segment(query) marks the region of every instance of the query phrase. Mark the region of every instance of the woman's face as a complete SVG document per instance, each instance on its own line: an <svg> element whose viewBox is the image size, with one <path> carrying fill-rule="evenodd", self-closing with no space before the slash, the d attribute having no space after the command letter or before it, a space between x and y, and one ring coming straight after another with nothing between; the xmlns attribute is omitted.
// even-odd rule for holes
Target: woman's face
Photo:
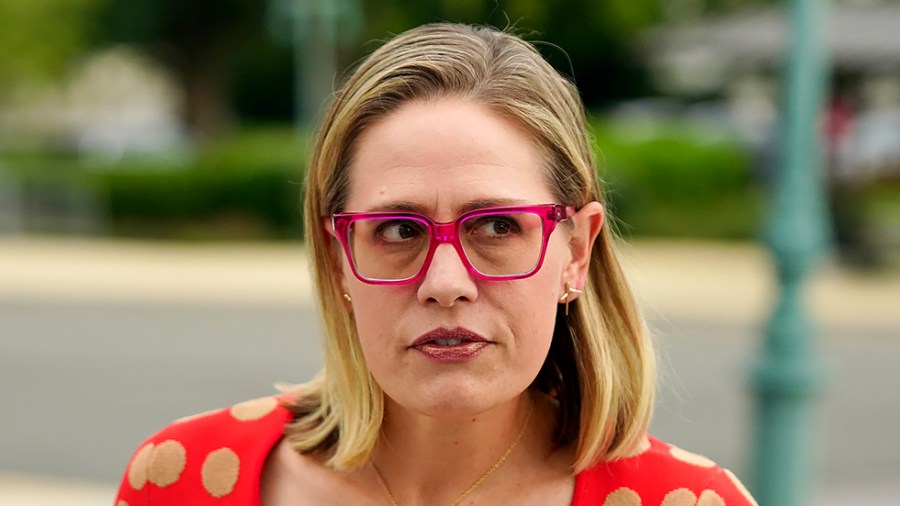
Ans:
<svg viewBox="0 0 900 506"><path fill-rule="evenodd" d="M440 244L424 277L414 283L392 286L365 284L355 277L342 251L342 287L350 295L361 347L371 373L388 397L404 408L430 416L467 415L482 412L523 392L535 378L549 350L557 305L566 281L579 286L583 273L573 259L569 228L561 224L551 235L543 265L532 277L507 281L484 281L469 274L452 244ZM545 183L538 148L517 125L482 106L458 99L446 99L434 102L413 101L368 128L358 140L345 212L366 212L414 208L437 222L449 222L471 207L552 203L555 199ZM436 331L431 337L479 336L484 342L470 344L460 352L441 353L450 341L415 344Z"/></svg>

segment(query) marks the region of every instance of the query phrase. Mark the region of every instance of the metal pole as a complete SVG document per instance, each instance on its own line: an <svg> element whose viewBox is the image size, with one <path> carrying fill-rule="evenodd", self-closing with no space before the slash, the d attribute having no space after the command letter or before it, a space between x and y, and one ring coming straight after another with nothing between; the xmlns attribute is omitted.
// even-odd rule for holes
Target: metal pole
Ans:
<svg viewBox="0 0 900 506"><path fill-rule="evenodd" d="M779 287L778 300L769 324L763 352L751 375L751 382L757 398L756 442L750 483L752 491L760 504L768 506L802 506L809 503L814 427L812 423L813 400L821 384L821 364L812 344L812 327L802 300L804 279L827 243L826 211L823 188L822 159L818 127L825 89L825 57L822 37L824 0L790 0L790 45L784 82L781 166L773 181L774 191L767 240L777 271Z"/></svg>

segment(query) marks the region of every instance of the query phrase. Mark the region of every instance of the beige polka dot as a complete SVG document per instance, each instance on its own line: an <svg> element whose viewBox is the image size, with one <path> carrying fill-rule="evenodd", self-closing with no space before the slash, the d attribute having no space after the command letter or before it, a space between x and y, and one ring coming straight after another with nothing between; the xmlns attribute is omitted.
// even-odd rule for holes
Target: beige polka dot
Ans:
<svg viewBox="0 0 900 506"><path fill-rule="evenodd" d="M693 465L706 468L713 467L716 465L713 461L703 456L692 453L673 446L669 450L671 455L676 459L683 462Z"/></svg>
<svg viewBox="0 0 900 506"><path fill-rule="evenodd" d="M219 498L226 496L232 492L238 479L240 468L240 462L239 458L235 452L228 448L223 447L208 454L202 465L201 471L202 483L207 492L214 497Z"/></svg>
<svg viewBox="0 0 900 506"><path fill-rule="evenodd" d="M133 458L128 470L128 480L131 487L136 490L141 490L145 484L148 478L148 464L153 452L154 447L154 443L149 443L140 448Z"/></svg>
<svg viewBox="0 0 900 506"><path fill-rule="evenodd" d="M670 491L664 498L660 506L696 506L697 497L693 492L685 488L681 488Z"/></svg>
<svg viewBox="0 0 900 506"><path fill-rule="evenodd" d="M154 484L160 487L165 487L177 482L185 468L186 462L186 450L182 444L173 440L167 440L156 446L150 459L148 467L148 479Z"/></svg>
<svg viewBox="0 0 900 506"><path fill-rule="evenodd" d="M269 414L277 408L278 404L278 400L274 397L270 396L241 403L232 407L230 411L232 416L239 421L251 421L260 419Z"/></svg>
<svg viewBox="0 0 900 506"><path fill-rule="evenodd" d="M749 502L755 506L758 506L758 504L752 496L749 491L733 472L725 468L724 470L726 474L735 486L740 492Z"/></svg>
<svg viewBox="0 0 900 506"><path fill-rule="evenodd" d="M608 495L604 501L603 506L641 506L641 497L633 490L626 487L620 487Z"/></svg>
<svg viewBox="0 0 900 506"><path fill-rule="evenodd" d="M631 452L627 454L624 458L631 458L639 456L643 454L650 449L651 443L647 435L643 435L640 439L637 444Z"/></svg>
<svg viewBox="0 0 900 506"><path fill-rule="evenodd" d="M119 500L116 504L116 506L129 506L127 502L123 500Z"/></svg>
<svg viewBox="0 0 900 506"><path fill-rule="evenodd" d="M702 492L695 506L726 506L724 499L715 492L707 489Z"/></svg>

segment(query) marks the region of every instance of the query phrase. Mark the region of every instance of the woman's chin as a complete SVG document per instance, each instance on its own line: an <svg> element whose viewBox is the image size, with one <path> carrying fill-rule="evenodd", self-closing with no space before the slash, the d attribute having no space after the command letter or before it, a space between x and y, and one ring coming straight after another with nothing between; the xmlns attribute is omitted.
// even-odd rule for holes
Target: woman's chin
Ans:
<svg viewBox="0 0 900 506"><path fill-rule="evenodd" d="M501 395L500 392L483 387L478 388L468 384L462 385L444 385L436 389L429 389L422 386L414 391L406 391L397 396L389 396L395 407L422 415L437 418L446 418L475 416L490 410L512 400L517 396L517 392L511 392L507 395Z"/></svg>

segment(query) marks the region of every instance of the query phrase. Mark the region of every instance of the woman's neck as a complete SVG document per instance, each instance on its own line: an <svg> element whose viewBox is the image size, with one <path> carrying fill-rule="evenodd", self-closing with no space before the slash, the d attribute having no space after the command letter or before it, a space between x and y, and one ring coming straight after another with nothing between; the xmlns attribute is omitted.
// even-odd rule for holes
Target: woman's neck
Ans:
<svg viewBox="0 0 900 506"><path fill-rule="evenodd" d="M553 450L552 437L555 420L554 406L540 395L526 392L520 396L480 414L450 419L432 417L412 413L387 399L382 435L376 454L373 471L380 473L391 493L400 505L431 504L451 504L485 473L494 468L485 479L486 487L489 478L496 483L505 475L516 476L508 471L536 462L543 462ZM500 467L494 467L501 460Z"/></svg>

